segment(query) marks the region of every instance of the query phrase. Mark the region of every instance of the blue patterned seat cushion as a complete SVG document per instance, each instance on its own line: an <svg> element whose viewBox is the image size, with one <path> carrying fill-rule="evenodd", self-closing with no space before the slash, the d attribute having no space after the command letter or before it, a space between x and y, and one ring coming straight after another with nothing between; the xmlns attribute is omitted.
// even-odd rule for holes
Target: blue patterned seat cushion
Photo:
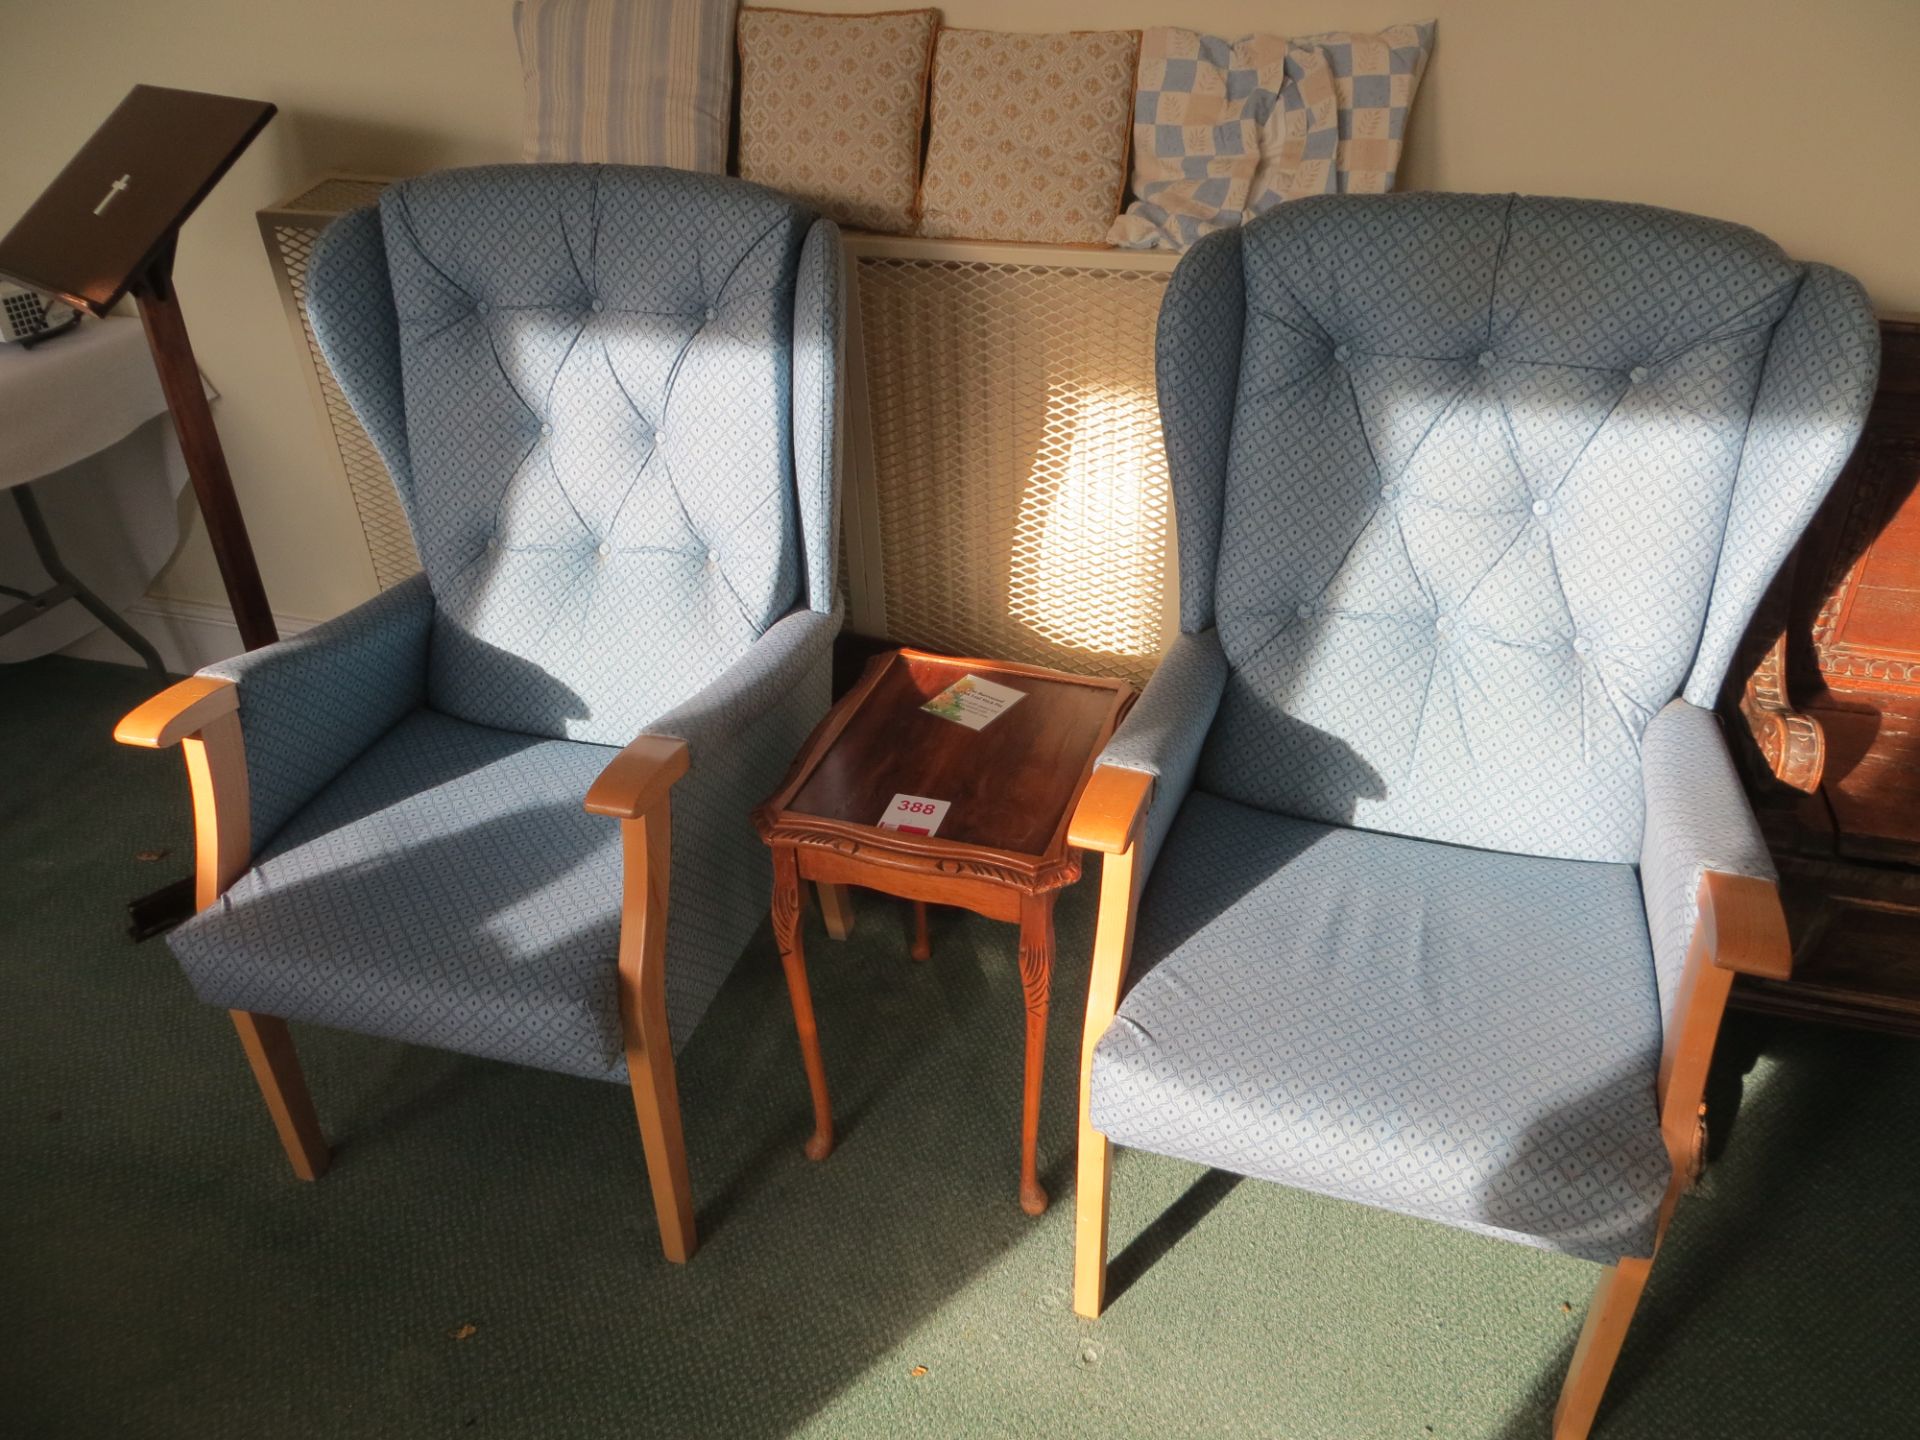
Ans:
<svg viewBox="0 0 1920 1440"><path fill-rule="evenodd" d="M1639 883L1632 866L1511 855L1324 825L1192 792L1174 824L1141 903L1132 988L1094 1054L1092 1123L1117 1142L1606 1263L1651 1252L1655 1219L1670 1173L1655 1106L1662 1023Z"/></svg>
<svg viewBox="0 0 1920 1440"><path fill-rule="evenodd" d="M620 827L582 810L582 797L615 752L605 747L511 734L418 709L372 746L290 821L222 899L172 932L168 941L202 1001L609 1080L626 1079L616 986L621 884Z"/></svg>

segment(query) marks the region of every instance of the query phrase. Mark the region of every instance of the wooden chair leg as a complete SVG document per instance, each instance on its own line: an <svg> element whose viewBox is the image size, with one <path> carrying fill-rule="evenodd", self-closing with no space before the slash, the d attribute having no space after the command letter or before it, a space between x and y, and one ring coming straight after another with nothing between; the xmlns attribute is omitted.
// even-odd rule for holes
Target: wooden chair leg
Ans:
<svg viewBox="0 0 1920 1440"><path fill-rule="evenodd" d="M833 940L846 940L853 929L854 919L852 900L847 885L815 882L825 928Z"/></svg>
<svg viewBox="0 0 1920 1440"><path fill-rule="evenodd" d="M1073 1302L1077 1315L1096 1320L1104 1308L1108 1253L1112 1142L1091 1123L1091 1100L1094 1057L1097 1045L1115 1016L1129 961L1141 879L1132 834L1143 816L1151 781L1142 773L1107 771L1131 796L1123 847L1105 853L1078 1077L1078 1137Z"/></svg>
<svg viewBox="0 0 1920 1440"><path fill-rule="evenodd" d="M671 845L668 801L662 800L643 816L622 821L624 868L623 912L619 959L622 1026L630 1083L663 1250L669 1262L685 1263L698 1245L665 996L664 963Z"/></svg>
<svg viewBox="0 0 1920 1440"><path fill-rule="evenodd" d="M651 1037L642 1043L642 1052L637 1058L632 1047L628 1049L630 1083L663 1250L668 1261L685 1264L698 1245L675 1070L669 1043L652 1043Z"/></svg>
<svg viewBox="0 0 1920 1440"><path fill-rule="evenodd" d="M240 1010L229 1011L258 1085L294 1173L300 1180L313 1181L325 1173L330 1163L330 1153L311 1100L286 1022L279 1017Z"/></svg>
<svg viewBox="0 0 1920 1440"><path fill-rule="evenodd" d="M1097 1319L1103 1308L1107 1269L1112 1143L1090 1125L1083 1105L1079 1128L1076 1191L1075 1254L1073 1305L1077 1314L1088 1319Z"/></svg>
<svg viewBox="0 0 1920 1440"><path fill-rule="evenodd" d="M1604 1270L1596 1286L1554 1416L1553 1440L1585 1440L1589 1433L1630 1324L1645 1287L1652 1263L1650 1259L1628 1258Z"/></svg>

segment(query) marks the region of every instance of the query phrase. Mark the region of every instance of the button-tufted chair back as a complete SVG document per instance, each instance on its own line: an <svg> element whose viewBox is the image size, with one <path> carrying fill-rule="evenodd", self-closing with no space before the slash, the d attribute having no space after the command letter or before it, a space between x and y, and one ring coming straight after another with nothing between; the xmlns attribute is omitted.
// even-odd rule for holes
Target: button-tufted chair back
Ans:
<svg viewBox="0 0 1920 1440"><path fill-rule="evenodd" d="M1160 397L1179 521L1183 630L1217 628L1232 674L1199 768L1200 787L1275 811L1486 848L1611 862L1637 859L1642 827L1641 732L1675 695L1711 706L1762 591L1850 452L1874 377L1877 340L1865 298L1849 276L1793 261L1763 237L1737 226L1639 206L1513 197L1412 194L1300 201L1197 245L1171 282L1158 333Z"/></svg>
<svg viewBox="0 0 1920 1440"><path fill-rule="evenodd" d="M512 165L440 172L389 187L376 209L348 215L325 234L309 271L312 311L325 351L393 473L436 604L426 698L444 713L502 729L618 745L726 670L761 632L797 604L832 608L832 372L838 314L823 303L840 260L834 227L782 195L743 182L658 168Z"/></svg>

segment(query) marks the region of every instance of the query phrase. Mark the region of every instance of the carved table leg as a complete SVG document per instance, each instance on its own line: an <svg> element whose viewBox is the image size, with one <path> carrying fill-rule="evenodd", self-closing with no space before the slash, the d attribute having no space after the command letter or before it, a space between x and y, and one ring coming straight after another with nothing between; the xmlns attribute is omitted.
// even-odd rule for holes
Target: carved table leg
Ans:
<svg viewBox="0 0 1920 1440"><path fill-rule="evenodd" d="M920 901L913 901L915 932L910 951L911 957L916 961L928 961L931 956L927 903Z"/></svg>
<svg viewBox="0 0 1920 1440"><path fill-rule="evenodd" d="M1020 1204L1027 1214L1037 1216L1047 1208L1048 1196L1037 1180L1036 1153L1054 946L1053 909L1057 891L1022 897L1019 945L1019 962L1026 1006L1025 1060L1022 1129Z"/></svg>
<svg viewBox="0 0 1920 1440"><path fill-rule="evenodd" d="M772 922L787 984L814 1111L815 1128L804 1149L807 1157L818 1162L832 1151L834 1137L831 1106L807 977L801 935L802 897L795 854L790 845L773 846L774 876Z"/></svg>

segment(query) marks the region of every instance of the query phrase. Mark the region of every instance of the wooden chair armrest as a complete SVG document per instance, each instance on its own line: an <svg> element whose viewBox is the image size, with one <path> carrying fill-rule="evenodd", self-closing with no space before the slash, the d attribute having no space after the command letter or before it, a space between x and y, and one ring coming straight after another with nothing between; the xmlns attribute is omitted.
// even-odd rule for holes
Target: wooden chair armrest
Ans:
<svg viewBox="0 0 1920 1440"><path fill-rule="evenodd" d="M1140 868L1136 841L1155 777L1145 772L1102 766L1091 777L1069 828L1071 844L1105 852L1082 1038L1081 1105L1084 1120L1090 1099L1091 1069L1094 1048L1116 1014L1128 970L1144 874Z"/></svg>
<svg viewBox="0 0 1920 1440"><path fill-rule="evenodd" d="M130 712L115 726L114 737L119 743L145 748L182 747L190 784L194 818L196 855L195 908L206 909L244 872L250 857L250 793L236 684L226 679L196 676L182 680Z"/></svg>
<svg viewBox="0 0 1920 1440"><path fill-rule="evenodd" d="M1704 872L1698 892L1697 931L1714 965L1719 969L1776 980L1791 978L1792 950L1777 886L1773 881L1711 870Z"/></svg>
<svg viewBox="0 0 1920 1440"><path fill-rule="evenodd" d="M642 734L620 751L595 780L585 799L585 809L592 813L630 821L644 816L666 797L674 783L689 770L690 758L687 742L678 738Z"/></svg>
<svg viewBox="0 0 1920 1440"><path fill-rule="evenodd" d="M1105 765L1096 768L1085 786L1069 825L1068 842L1074 846L1116 856L1133 845L1147 811L1155 777L1147 772Z"/></svg>
<svg viewBox="0 0 1920 1440"><path fill-rule="evenodd" d="M211 677L193 676L178 682L134 709L119 721L112 735L118 743L145 748L168 748L205 729L213 720L238 711L238 688L229 680Z"/></svg>

